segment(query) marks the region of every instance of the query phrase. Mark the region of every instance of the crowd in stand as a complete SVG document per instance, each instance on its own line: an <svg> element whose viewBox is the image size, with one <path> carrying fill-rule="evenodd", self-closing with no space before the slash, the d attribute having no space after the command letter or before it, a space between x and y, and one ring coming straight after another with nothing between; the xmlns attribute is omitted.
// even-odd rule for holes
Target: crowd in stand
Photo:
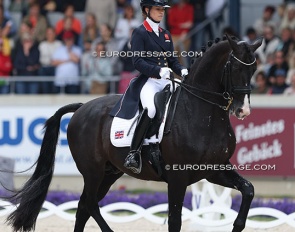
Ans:
<svg viewBox="0 0 295 232"><path fill-rule="evenodd" d="M133 29L141 24L143 20L138 0L38 0L0 0L0 94L10 93L10 83L5 79L11 76L28 77L37 77L39 81L16 81L14 88L16 94L52 94L62 92L73 94L82 93L105 94L110 91L109 81L112 76L119 76L116 88L116 93L123 93L126 89L130 80L138 74L132 64L131 57L113 56L101 56L108 51L130 51L130 40ZM264 36L264 42L257 52L258 69L253 78L253 93L274 94L295 94L295 3L287 2L279 6L266 6L261 18L248 28L244 35L238 36L251 43L260 35ZM171 6L166 15L166 24L161 26L169 28L175 45L179 41L183 42L184 47L175 46L175 49L196 50L205 42L202 38L204 32L211 33L207 29L202 31L191 40L186 38L187 33L196 25L214 13L213 6L218 7L223 5L225 0L169 0ZM21 14L20 22L15 22L14 13ZM274 21L273 17L277 12L281 21ZM51 19L54 14L61 16L55 21ZM54 77L52 82L44 77Z"/></svg>
<svg viewBox="0 0 295 232"><path fill-rule="evenodd" d="M262 46L256 51L256 55L258 68L252 79L253 88L254 88L252 92L256 94L269 94L276 95L274 94L295 95L295 25L295 1L287 1L278 6L274 6L270 5L265 7L261 17L255 21L254 25L248 28L243 39L250 43L254 42L257 37L263 36L264 40ZM278 20L274 20L275 12L278 16Z"/></svg>

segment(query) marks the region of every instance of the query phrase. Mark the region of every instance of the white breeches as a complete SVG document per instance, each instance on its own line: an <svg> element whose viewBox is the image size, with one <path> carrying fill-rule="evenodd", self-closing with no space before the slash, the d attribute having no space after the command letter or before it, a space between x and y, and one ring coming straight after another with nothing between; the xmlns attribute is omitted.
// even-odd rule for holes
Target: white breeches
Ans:
<svg viewBox="0 0 295 232"><path fill-rule="evenodd" d="M156 113L156 110L154 102L154 97L156 93L162 91L167 84L170 84L170 90L172 93L173 89L171 80L149 78L143 87L140 94L140 98L143 108L147 108L148 110L148 115L150 118L154 118ZM151 138L147 139L145 139L145 142L151 143L155 143L159 141L155 134Z"/></svg>
<svg viewBox="0 0 295 232"><path fill-rule="evenodd" d="M156 93L162 91L167 84L170 84L170 91L173 92L172 83L170 80L163 79L159 79L149 78L143 87L140 94L140 98L143 108L147 108L148 110L148 116L153 119L156 113L156 110L154 102L154 97Z"/></svg>

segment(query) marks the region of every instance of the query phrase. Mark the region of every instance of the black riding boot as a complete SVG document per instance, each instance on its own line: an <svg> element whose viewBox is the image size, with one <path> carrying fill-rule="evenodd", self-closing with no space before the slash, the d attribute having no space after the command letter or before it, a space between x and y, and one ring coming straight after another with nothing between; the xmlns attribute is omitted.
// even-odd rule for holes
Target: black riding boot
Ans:
<svg viewBox="0 0 295 232"><path fill-rule="evenodd" d="M130 151L128 155L125 160L124 166L132 171L137 174L141 172L142 165L141 158L141 148L147 131L151 123L151 117L150 119L147 113L147 109L144 109L135 129L130 148Z"/></svg>

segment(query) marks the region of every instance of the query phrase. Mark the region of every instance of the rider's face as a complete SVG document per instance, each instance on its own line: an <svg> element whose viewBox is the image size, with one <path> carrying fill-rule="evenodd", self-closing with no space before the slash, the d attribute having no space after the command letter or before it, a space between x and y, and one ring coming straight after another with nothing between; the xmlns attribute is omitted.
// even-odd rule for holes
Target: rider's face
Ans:
<svg viewBox="0 0 295 232"><path fill-rule="evenodd" d="M150 15L153 20L157 21L161 21L163 19L165 12L165 8L160 6L153 6L150 10Z"/></svg>

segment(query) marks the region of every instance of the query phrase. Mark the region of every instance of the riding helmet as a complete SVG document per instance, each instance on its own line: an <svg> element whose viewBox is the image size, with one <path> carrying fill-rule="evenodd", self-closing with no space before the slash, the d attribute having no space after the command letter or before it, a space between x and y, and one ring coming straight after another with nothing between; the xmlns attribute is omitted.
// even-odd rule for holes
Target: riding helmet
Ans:
<svg viewBox="0 0 295 232"><path fill-rule="evenodd" d="M166 8L171 7L168 4L168 0L141 0L140 3L141 8L143 8L145 6L161 6Z"/></svg>

